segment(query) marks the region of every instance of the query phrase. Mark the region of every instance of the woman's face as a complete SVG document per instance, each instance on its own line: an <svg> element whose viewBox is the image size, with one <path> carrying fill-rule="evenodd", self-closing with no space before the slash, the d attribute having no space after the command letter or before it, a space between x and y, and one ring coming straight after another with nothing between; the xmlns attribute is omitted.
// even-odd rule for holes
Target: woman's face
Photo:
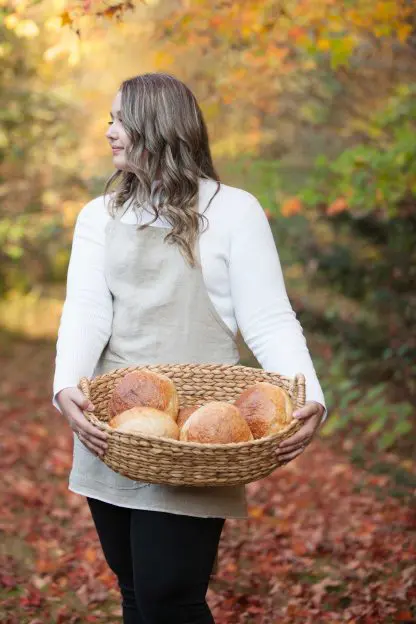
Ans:
<svg viewBox="0 0 416 624"><path fill-rule="evenodd" d="M118 91L113 101L110 116L112 121L109 123L109 127L106 133L106 136L112 149L113 161L115 167L121 170L126 169L125 154L125 148L129 147L130 141L123 127L122 120L120 117L121 97L121 91Z"/></svg>

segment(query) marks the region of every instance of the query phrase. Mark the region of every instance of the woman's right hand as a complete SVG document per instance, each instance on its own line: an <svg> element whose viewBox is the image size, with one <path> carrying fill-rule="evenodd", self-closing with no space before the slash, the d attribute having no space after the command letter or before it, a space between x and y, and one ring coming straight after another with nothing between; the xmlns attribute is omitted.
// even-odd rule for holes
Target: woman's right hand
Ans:
<svg viewBox="0 0 416 624"><path fill-rule="evenodd" d="M94 407L91 402L78 387L67 387L58 392L56 399L71 428L78 436L81 442L92 452L97 455L102 456L107 448L107 444L108 434L91 424L84 415L82 410L93 411Z"/></svg>

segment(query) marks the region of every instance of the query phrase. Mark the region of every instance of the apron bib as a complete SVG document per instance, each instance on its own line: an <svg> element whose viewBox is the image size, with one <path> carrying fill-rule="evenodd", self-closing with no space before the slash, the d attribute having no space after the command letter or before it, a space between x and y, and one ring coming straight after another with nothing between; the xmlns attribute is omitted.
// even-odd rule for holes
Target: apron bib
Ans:
<svg viewBox="0 0 416 624"><path fill-rule="evenodd" d="M219 315L208 294L203 277L199 241L196 246L198 264L193 268L188 265L177 246L163 241L171 228L152 226L140 231L135 224L123 223L119 214L107 222L105 230L105 276L113 298L113 319L111 336L98 361L92 377L105 373L120 367L151 364L204 363L239 364L239 353L234 334ZM86 447L74 433L73 463L69 478L69 489L77 493L106 501L121 506L204 517L247 518L245 486L221 486L209 487L175 486L144 483L130 479L112 470Z"/></svg>

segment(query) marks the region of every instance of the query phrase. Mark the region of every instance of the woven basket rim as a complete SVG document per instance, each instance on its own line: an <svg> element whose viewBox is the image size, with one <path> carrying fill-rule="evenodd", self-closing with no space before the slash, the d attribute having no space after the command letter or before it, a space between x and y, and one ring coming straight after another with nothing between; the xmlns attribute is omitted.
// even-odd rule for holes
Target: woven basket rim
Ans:
<svg viewBox="0 0 416 624"><path fill-rule="evenodd" d="M262 368L237 364L196 363L179 364L167 363L162 362L157 364L122 366L115 368L110 372L101 374L96 376L92 379L88 377L81 377L81 379L87 379L89 384L102 380L121 370L126 372L129 370L149 369L167 367L180 367L192 369L196 369L201 368L206 369L229 370L231 369L245 371L261 371L268 374L277 375L284 380L295 384L299 380L306 379L303 373L299 372L292 376L288 376L275 371L266 370Z"/></svg>

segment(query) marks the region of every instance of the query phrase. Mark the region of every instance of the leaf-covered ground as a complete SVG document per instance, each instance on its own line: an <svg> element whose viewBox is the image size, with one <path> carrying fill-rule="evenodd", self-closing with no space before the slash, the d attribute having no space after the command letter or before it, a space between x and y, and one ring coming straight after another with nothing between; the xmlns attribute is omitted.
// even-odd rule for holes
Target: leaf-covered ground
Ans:
<svg viewBox="0 0 416 624"><path fill-rule="evenodd" d="M377 469L368 470L351 465L347 455L334 450L330 441L315 440L302 456L264 480L249 486L250 519L246 521L227 521L221 541L219 570L210 587L208 596L217 624L359 623L368 624L416 621L416 555L414 499L414 481L410 468L405 478L397 460L391 455L381 458ZM54 346L40 341L28 342L13 340L4 342L0 357L3 373L0 383L0 415L2 426L0 465L3 477L1 495L0 621L9 624L101 623L114 624L122 620L116 578L105 563L85 499L68 491L67 480L72 458L72 437L66 421L50 404Z"/></svg>

